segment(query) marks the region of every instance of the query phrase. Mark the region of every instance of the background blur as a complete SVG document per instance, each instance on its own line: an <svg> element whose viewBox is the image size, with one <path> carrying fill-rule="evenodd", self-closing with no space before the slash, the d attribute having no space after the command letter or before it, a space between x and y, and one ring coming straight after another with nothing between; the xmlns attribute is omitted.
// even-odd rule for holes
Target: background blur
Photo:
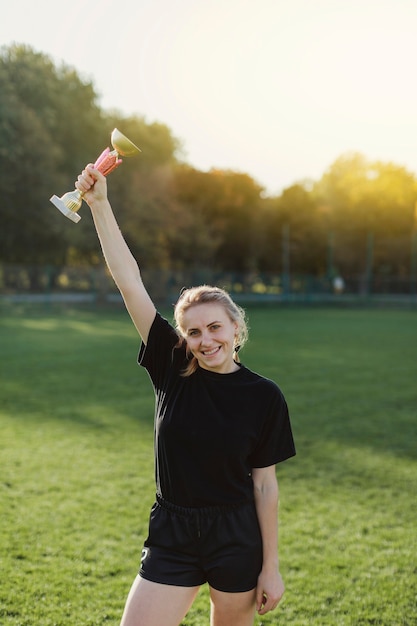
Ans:
<svg viewBox="0 0 417 626"><path fill-rule="evenodd" d="M141 157L126 160L109 181L109 192L119 223L144 271L153 297L171 302L183 285L214 281L247 299L294 300L375 298L415 303L417 291L417 268L415 112L417 103L409 72L416 47L417 8L410 0L350 3L319 0L313 5L305 0L249 3L244 0L227 2L107 1L64 5L42 0L38 4L17 0L8 9L1 24L0 89L0 293L11 300L28 293L45 298L110 300L116 297L103 265L88 209L81 208L82 222L77 226L64 219L48 199L72 189L78 172L110 143L110 132L116 126L142 149Z"/></svg>

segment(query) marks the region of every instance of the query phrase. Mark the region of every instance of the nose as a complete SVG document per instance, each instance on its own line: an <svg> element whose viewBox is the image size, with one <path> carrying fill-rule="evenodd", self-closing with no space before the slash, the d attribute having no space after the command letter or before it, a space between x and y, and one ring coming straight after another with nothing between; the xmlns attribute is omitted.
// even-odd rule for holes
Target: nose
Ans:
<svg viewBox="0 0 417 626"><path fill-rule="evenodd" d="M211 341L210 335L208 331L203 331L201 337L201 344L202 346L206 346L210 345Z"/></svg>

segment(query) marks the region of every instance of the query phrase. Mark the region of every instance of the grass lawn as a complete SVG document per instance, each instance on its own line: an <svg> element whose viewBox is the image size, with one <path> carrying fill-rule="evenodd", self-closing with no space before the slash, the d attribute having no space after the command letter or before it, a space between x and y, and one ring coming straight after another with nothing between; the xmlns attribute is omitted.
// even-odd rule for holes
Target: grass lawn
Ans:
<svg viewBox="0 0 417 626"><path fill-rule="evenodd" d="M139 340L125 312L44 309L36 311L0 311L1 376L0 393L0 624L7 626L69 626L118 625L127 592L136 573L154 494L152 440L153 395L147 375L135 363ZM417 314L409 310L249 308L251 339L241 356L247 366L279 382L289 403L298 455L277 468L281 494L280 517L281 567L288 591L276 612L256 621L256 625L329 626L361 625L408 626L417 624L417 464ZM183 626L208 626L208 593L203 587Z"/></svg>

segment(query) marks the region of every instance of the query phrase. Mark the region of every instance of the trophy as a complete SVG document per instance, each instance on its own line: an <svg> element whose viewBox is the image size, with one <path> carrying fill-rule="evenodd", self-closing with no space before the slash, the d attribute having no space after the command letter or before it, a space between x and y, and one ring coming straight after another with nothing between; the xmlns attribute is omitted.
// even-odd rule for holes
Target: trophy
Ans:
<svg viewBox="0 0 417 626"><path fill-rule="evenodd" d="M137 154L142 151L116 128L111 132L111 143L114 149L106 148L98 158L94 164L94 168L98 170L105 176L106 176L120 165L123 161L118 156L129 157ZM66 217L76 223L82 218L78 213L82 203L83 193L76 189L65 194L60 198L54 195L49 199Z"/></svg>

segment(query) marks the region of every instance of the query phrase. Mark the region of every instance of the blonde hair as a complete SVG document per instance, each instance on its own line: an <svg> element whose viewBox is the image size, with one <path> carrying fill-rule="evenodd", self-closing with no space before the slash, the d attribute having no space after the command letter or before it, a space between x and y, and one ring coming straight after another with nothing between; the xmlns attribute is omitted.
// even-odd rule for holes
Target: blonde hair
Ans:
<svg viewBox="0 0 417 626"><path fill-rule="evenodd" d="M245 311L233 301L229 294L224 290L220 288L207 285L199 286L183 290L174 308L174 316L177 330L182 338L181 344L185 341L185 330L183 327L183 319L184 313L194 306L209 303L214 303L223 306L231 321L237 323L237 335L235 341L233 358L236 362L240 362L238 352L244 345L248 338L248 328ZM187 349L187 355L191 357L187 366L182 373L183 376L189 376L196 371L198 364L196 357L191 356Z"/></svg>

